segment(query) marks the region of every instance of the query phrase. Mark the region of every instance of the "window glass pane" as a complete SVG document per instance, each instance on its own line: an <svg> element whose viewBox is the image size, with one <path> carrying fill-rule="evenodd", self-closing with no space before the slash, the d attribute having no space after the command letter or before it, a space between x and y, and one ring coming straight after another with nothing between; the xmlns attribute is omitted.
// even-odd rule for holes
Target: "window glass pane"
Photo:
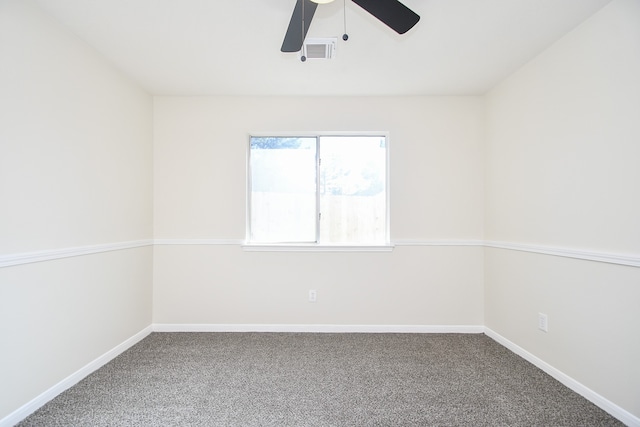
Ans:
<svg viewBox="0 0 640 427"><path fill-rule="evenodd" d="M316 242L316 138L292 138L252 137L250 147L251 192L250 197L250 241L270 243L299 242Z"/></svg>
<svg viewBox="0 0 640 427"><path fill-rule="evenodd" d="M386 139L380 136L355 136L347 137L321 136L320 141L320 156L321 160L320 175L320 242L326 244L382 244L386 243Z"/></svg>

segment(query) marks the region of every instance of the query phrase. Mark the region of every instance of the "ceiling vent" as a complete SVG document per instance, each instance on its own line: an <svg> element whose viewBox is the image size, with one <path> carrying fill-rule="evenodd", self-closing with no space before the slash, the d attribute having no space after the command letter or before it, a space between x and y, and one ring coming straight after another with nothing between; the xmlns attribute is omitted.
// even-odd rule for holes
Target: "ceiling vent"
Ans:
<svg viewBox="0 0 640 427"><path fill-rule="evenodd" d="M305 40L301 52L301 56L305 57L305 59L332 59L335 55L337 40L337 38L310 38Z"/></svg>

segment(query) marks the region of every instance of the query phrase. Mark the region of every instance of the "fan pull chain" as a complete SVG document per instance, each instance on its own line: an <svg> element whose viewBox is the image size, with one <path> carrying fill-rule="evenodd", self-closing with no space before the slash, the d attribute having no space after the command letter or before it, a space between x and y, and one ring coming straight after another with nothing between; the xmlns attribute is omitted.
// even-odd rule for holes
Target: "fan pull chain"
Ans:
<svg viewBox="0 0 640 427"><path fill-rule="evenodd" d="M302 13L301 26L302 24L301 39L302 37L301 52L301 58L300 58L302 62L305 62L307 58L304 54L304 50L305 30L305 21L304 23L305 16L305 12L304 8L306 0L300 0L302 5L301 9Z"/></svg>
<svg viewBox="0 0 640 427"><path fill-rule="evenodd" d="M346 8L346 0L343 0L343 7L344 27L344 33L342 37L343 41L347 41L349 37L347 33L347 27Z"/></svg>

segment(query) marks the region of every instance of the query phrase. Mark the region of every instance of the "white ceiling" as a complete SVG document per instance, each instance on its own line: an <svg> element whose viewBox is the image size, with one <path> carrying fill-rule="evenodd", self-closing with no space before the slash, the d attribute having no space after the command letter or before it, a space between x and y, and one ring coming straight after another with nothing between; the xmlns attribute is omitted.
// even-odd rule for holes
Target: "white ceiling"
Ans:
<svg viewBox="0 0 640 427"><path fill-rule="evenodd" d="M456 95L483 94L612 0L402 0L404 4L421 16L420 22L405 35L398 35L351 1L346 0L347 27L350 39L343 43L343 0L319 6L307 37L338 37L337 56L333 59L301 62L296 54L281 54L280 47L296 0L35 0L47 11L154 95Z"/></svg>

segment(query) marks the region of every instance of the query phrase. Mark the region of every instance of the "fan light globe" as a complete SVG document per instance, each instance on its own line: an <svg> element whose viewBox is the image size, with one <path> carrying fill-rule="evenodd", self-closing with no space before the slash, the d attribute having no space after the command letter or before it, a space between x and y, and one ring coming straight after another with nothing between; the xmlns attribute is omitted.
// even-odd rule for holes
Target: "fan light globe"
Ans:
<svg viewBox="0 0 640 427"><path fill-rule="evenodd" d="M319 4L325 4L333 2L335 0L310 0L313 2Z"/></svg>

